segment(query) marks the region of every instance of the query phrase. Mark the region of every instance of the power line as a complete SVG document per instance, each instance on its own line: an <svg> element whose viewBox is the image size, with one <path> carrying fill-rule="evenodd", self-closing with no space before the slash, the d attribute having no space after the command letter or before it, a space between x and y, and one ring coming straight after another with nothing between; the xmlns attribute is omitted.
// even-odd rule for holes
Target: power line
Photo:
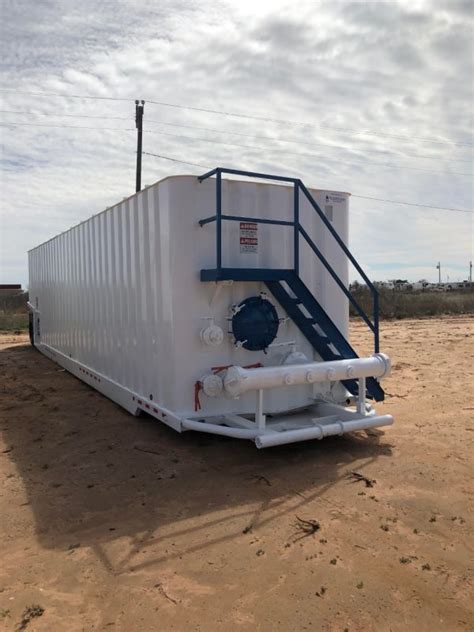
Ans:
<svg viewBox="0 0 474 632"><path fill-rule="evenodd" d="M259 121L281 123L293 125L313 127L318 127L340 131L348 131L359 134L365 134L383 136L391 138L411 140L415 139L424 142L429 142L439 144L473 147L473 143L459 143L452 141L440 141L436 139L419 137L388 134L384 132L369 130L359 130L352 128L338 127L321 124L315 124L306 122L271 118L225 111L208 109L191 106L187 106L179 104L173 104L149 100L148 103L163 106L175 108L185 109L240 118L250 119Z"/></svg>
<svg viewBox="0 0 474 632"><path fill-rule="evenodd" d="M198 163L189 162L165 156L143 151L143 155L148 155L154 157L160 158L166 160L183 164L201 167L206 169L210 169L207 165L203 165Z"/></svg>
<svg viewBox="0 0 474 632"><path fill-rule="evenodd" d="M302 157L316 158L320 159L321 155L288 151L284 149L269 147L256 146L197 137L192 137L155 130L148 129L148 133L153 133L180 139L196 141L240 147L246 149L261 151L268 151L284 153L287 155ZM438 171L417 167L380 163L372 161L363 160L357 161L342 161L336 158L324 156L324 159L339 164L354 166L365 165L372 165L378 167L387 169L410 170L420 171L433 174L452 176L465 176L472 177L472 173L454 172L446 172ZM115 128L84 126L58 125L37 123L14 122L12 123L0 123L0 126L9 127L24 126L75 129L79 129L117 131L133 131L133 129L127 128Z"/></svg>
<svg viewBox="0 0 474 632"><path fill-rule="evenodd" d="M216 144L220 144L239 147L253 150L266 151L282 152L287 155L316 158L321 159L320 155L297 152L293 152L277 148L248 145L197 137L192 137L154 130L147 129L147 132L187 140L192 140ZM366 160L358 161L342 161L336 158L331 158L324 155L324 159L335 162L339 164L354 165L366 164L386 168L406 170L413 170L426 172L435 174L444 175L472 176L472 173L452 172L442 172L423 168L397 165L380 163Z"/></svg>
<svg viewBox="0 0 474 632"><path fill-rule="evenodd" d="M2 122L0 125L2 127L7 127L30 126L36 127L59 128L80 129L95 130L118 131L136 131L132 128L111 128L105 127L83 126L61 125L48 124L34 123L14 122L16 123L6 123Z"/></svg>
<svg viewBox="0 0 474 632"><path fill-rule="evenodd" d="M182 123L170 123L166 121L159 121L155 119L146 119L150 123L154 123L171 127L181 127L187 129L194 129L205 132L210 132L220 134L226 134L234 136L242 136L248 138L256 138L260 140L271 140L283 143L293 143L299 145L307 145L310 147L327 147L330 149L341 149L345 151L352 149L341 145L332 145L328 143L312 143L305 141L283 138L276 136L261 136L226 130L221 130L208 127L201 127L194 125L186 125ZM105 119L111 119L123 121L129 121L131 117L123 116L101 116L86 114L52 114L49 112L41 112L6 110L0 110L0 114L24 114L38 116L46 116L59 117ZM440 161L439 156L427 156L423 154L411 154L404 152L402 156ZM453 157L449 159L452 162L463 162L471 164L473 161L462 158ZM380 149L361 149L357 151L364 153L380 153Z"/></svg>
<svg viewBox="0 0 474 632"><path fill-rule="evenodd" d="M451 141L441 141L437 139L414 136L399 135L373 130L359 130L354 128L350 128L311 123L300 121L272 118L221 110L216 110L180 104L170 103L151 100L147 100L147 103L167 107L196 111L252 120L311 127L318 127L340 131L347 131L358 134L373 135L404 140L417 140L423 142L428 142L438 144L469 147L474 147L473 143L462 143ZM135 99L120 97L114 97L53 93L49 93L22 91L11 89L0 89L0 92L20 94L31 96L88 99L106 100L127 102Z"/></svg>
<svg viewBox="0 0 474 632"><path fill-rule="evenodd" d="M350 194L353 197L378 201L395 204L406 205L410 206L455 212L461 212L470 214L474 214L474 211L463 209L422 204L415 203L397 200L392 200L373 197L354 194ZM196 163L192 163L169 157L148 152L143 152L144 154L166 160L179 163L201 167L207 169L211 169L210 165L205 165Z"/></svg>
<svg viewBox="0 0 474 632"><path fill-rule="evenodd" d="M64 117L77 118L107 119L122 120L132 120L132 117L123 117L104 115L96 115L74 114L64 114L48 113L29 111L20 111L0 110L0 114L14 114L40 116Z"/></svg>
<svg viewBox="0 0 474 632"><path fill-rule="evenodd" d="M221 134L235 135L250 138L305 145L317 147L326 147L333 149L351 150L351 148L340 145L336 145L327 143L317 143L298 140L281 138L274 136L263 136L233 131L182 124L173 123L154 119L147 119L147 122L156 123L160 125L197 130ZM130 120L130 117L107 116L76 114L57 114L28 111L20 111L0 110L1 114L12 114L44 116L82 118L124 120ZM427 159L440 161L440 158L436 156L429 156L422 154L412 154L404 152L402 156ZM471 160L461 158L451 157L449 161L463 162L471 164ZM361 149L357 151L368 153L380 153L380 150L370 149Z"/></svg>
<svg viewBox="0 0 474 632"><path fill-rule="evenodd" d="M12 93L32 96L43 97L41 96L49 97L72 98L84 99L105 100L128 102L129 101L133 103L135 99L130 97L131 98L112 97L104 96L82 95L71 94L51 93L21 91L13 89L0 89L0 92L7 93Z"/></svg>
<svg viewBox="0 0 474 632"><path fill-rule="evenodd" d="M297 152L293 152L282 149L268 147L243 145L238 143L229 142L197 137L192 137L154 130L147 129L147 133L154 133L186 140L195 140L215 144L220 144L239 147L253 150L266 151L282 152L288 155L304 157L321 158L320 155ZM443 172L417 167L404 166L380 163L366 160L353 162L349 161L342 161L336 158L332 158L324 156L325 160L336 162L339 164L354 165L366 164L386 168L406 170L413 170L426 172L441 175L450 175L467 176L472 177L472 173L454 172Z"/></svg>
<svg viewBox="0 0 474 632"><path fill-rule="evenodd" d="M399 204L418 207L449 211L457 212L461 212L470 214L474 214L474 211L466 209L462 209L449 207L443 207L431 205L392 200L360 195L350 194L354 197L358 198L378 201L388 203L395 204Z"/></svg>
<svg viewBox="0 0 474 632"><path fill-rule="evenodd" d="M353 194L353 197L378 201L389 203L441 210L474 214L473 211L449 207L443 207L431 205L413 203L404 201L399 201L359 195ZM94 130L117 131L136 131L132 128L111 128L84 126L54 125L29 123L8 123L0 125L8 127L11 126L15 127L20 126L32 126L54 128L62 128L83 129ZM148 152L143 152L143 154L179 163L206 168L211 168L206 165L184 161L169 157ZM219 142L217 141L208 141L208 139L197 139L190 137L182 137L194 140L205 140L209 142ZM155 132L171 136L181 137L182 136L161 132ZM269 149L267 148L251 147L243 145L241 146L253 149ZM379 165L388 167L403 168L390 165ZM471 175L459 173L454 175ZM232 145L234 143L222 143ZM293 154L296 155L306 155L304 154ZM288 154L293 152L284 152ZM354 164L352 163L344 163L347 164ZM373 164L380 164L378 163L370 163Z"/></svg>
<svg viewBox="0 0 474 632"><path fill-rule="evenodd" d="M234 135L244 137L253 138L261 140L271 140L281 142L298 144L319 147L327 147L331 149L336 149L351 150L351 148L341 145L337 145L326 143L317 143L291 139L287 139L274 136L263 136L227 130L220 130L211 128L173 123L152 119L147 119L147 122L156 123L162 125L183 128L191 129L222 134ZM440 161L439 156L429 156L422 154L413 154L404 152L402 155L408 157L420 158ZM454 157L450 157L449 161L463 162L471 164L472 160ZM380 153L380 150L376 149L364 148L357 151L368 153Z"/></svg>

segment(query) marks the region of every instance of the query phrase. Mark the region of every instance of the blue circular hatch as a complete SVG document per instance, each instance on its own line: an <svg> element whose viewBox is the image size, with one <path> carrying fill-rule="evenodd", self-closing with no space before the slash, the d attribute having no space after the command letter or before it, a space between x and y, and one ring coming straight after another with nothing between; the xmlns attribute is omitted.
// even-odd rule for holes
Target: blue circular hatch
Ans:
<svg viewBox="0 0 474 632"><path fill-rule="evenodd" d="M232 331L236 341L245 349L253 351L265 350L273 341L276 337L279 325L279 321L277 311L270 301L260 296L254 296L246 299L239 304L232 319Z"/></svg>

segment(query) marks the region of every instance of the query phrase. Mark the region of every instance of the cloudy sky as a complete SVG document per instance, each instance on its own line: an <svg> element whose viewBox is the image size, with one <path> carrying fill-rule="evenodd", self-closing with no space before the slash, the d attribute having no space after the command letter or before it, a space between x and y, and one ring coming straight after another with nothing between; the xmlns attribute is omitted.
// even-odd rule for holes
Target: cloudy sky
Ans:
<svg viewBox="0 0 474 632"><path fill-rule="evenodd" d="M134 98L146 99L144 151L211 167L218 165L297 176L311 186L351 192L351 248L373 278L437 279L436 262L441 260L444 279L465 279L473 252L473 118L473 0L323 1L272 1L116 0L1 0L0 100L1 150L0 283L27 282L27 250L134 192ZM170 174L203 172L202 168L145 155L143 182L147 185ZM413 205L388 203L364 197L406 202ZM80 99L72 95L89 95L108 99ZM227 116L198 109L228 112ZM471 211L439 210L434 206Z"/></svg>

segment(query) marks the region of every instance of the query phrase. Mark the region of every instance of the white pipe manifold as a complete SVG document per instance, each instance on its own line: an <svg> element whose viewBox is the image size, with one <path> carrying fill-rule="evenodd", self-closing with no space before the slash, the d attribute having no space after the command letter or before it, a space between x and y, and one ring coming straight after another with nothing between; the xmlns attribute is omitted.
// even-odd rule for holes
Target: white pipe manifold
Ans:
<svg viewBox="0 0 474 632"><path fill-rule="evenodd" d="M389 374L391 365L389 357L381 352L370 357L301 364L246 369L239 366L233 366L227 369L223 379L224 389L229 396L236 397L248 391L327 381L336 381L356 378L375 377L382 378Z"/></svg>

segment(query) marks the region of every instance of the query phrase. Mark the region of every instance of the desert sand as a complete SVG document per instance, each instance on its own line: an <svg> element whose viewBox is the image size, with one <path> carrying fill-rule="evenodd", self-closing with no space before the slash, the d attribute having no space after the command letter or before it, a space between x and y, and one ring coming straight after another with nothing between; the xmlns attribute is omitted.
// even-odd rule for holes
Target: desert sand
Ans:
<svg viewBox="0 0 474 632"><path fill-rule="evenodd" d="M472 591L472 467L474 416L473 316L382 323L382 349L392 357L393 373L384 383L388 397L376 410L395 415L395 424L387 429L258 451L252 443L189 432L180 435L144 415L136 419L28 346L26 335L3 334L0 338L0 517L0 627L9 630L86 632L103 630L131 632L240 630L275 631L468 630L474 627ZM362 353L370 352L368 337L362 325L352 324L352 341ZM22 621L25 608L40 606ZM369 479L356 481L354 470Z"/></svg>

